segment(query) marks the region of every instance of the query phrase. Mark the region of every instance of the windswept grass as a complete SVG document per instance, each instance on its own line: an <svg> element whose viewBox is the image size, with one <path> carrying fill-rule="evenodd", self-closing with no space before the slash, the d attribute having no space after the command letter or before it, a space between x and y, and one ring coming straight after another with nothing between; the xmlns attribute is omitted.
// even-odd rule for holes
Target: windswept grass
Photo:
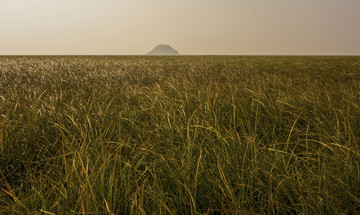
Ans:
<svg viewBox="0 0 360 215"><path fill-rule="evenodd" d="M355 214L360 212L360 58L356 57L0 57L0 214L256 214L260 213L279 214Z"/></svg>

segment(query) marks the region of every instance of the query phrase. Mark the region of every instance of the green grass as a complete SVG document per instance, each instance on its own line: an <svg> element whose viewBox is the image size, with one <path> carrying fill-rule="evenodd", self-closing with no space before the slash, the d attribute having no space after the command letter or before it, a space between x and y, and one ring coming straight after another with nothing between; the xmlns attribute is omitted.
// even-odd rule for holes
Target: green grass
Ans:
<svg viewBox="0 0 360 215"><path fill-rule="evenodd" d="M71 57L3 57L0 62L0 214L260 214L300 214L357 214L360 210L360 57Z"/></svg>

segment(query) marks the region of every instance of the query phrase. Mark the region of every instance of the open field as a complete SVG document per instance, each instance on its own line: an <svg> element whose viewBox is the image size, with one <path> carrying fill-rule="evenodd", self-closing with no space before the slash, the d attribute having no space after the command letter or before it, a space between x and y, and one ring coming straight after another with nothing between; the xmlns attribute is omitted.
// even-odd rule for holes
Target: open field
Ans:
<svg viewBox="0 0 360 215"><path fill-rule="evenodd" d="M134 57L3 57L0 61L0 214L190 214L207 214L304 213L309 214L360 213L360 57Z"/></svg>

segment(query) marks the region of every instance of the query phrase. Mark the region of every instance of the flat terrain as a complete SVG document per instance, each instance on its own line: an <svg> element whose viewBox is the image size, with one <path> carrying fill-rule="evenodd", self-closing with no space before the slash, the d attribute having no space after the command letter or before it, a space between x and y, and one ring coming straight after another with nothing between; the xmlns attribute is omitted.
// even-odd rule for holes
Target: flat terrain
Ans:
<svg viewBox="0 0 360 215"><path fill-rule="evenodd" d="M187 56L169 57L92 57L11 57L1 56L0 64L0 214L219 214L287 214L319 214L360 213L360 57L191 57Z"/></svg>

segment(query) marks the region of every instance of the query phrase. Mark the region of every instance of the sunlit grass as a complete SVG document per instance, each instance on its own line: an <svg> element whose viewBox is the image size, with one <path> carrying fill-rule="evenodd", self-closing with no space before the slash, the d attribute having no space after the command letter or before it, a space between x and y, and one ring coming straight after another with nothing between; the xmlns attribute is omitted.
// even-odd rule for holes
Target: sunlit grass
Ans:
<svg viewBox="0 0 360 215"><path fill-rule="evenodd" d="M360 213L360 151L359 147L360 121L360 58L354 57L0 57L0 213L9 214L144 214L207 214L302 213L309 214Z"/></svg>

